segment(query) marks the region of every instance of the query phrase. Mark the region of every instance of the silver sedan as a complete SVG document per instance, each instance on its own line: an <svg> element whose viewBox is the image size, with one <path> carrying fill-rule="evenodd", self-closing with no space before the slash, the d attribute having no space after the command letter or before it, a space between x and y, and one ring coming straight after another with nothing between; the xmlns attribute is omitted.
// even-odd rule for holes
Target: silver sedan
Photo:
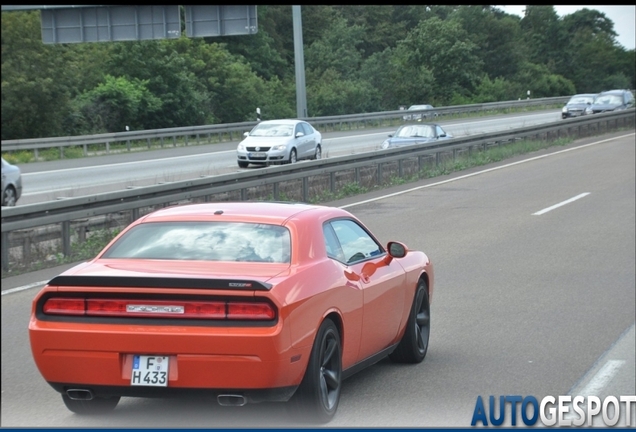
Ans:
<svg viewBox="0 0 636 432"><path fill-rule="evenodd" d="M2 160L1 173L2 181L1 179L2 195L2 206L15 206L22 193L22 187L21 172L20 168L7 162L3 157Z"/></svg>
<svg viewBox="0 0 636 432"><path fill-rule="evenodd" d="M277 120L263 121L256 125L251 131L244 134L245 138L237 147L237 160L239 168L246 168L250 164L262 165L292 163L302 159L320 159L322 154L321 146L322 140L321 134L308 123L301 120L287 119L289 120Z"/></svg>

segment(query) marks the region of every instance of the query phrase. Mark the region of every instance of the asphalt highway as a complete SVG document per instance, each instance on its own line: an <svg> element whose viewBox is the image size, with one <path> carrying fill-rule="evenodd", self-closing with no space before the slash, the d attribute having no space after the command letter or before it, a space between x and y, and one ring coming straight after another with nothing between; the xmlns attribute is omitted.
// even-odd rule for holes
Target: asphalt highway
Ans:
<svg viewBox="0 0 636 432"><path fill-rule="evenodd" d="M430 344L426 359L420 365L400 365L384 360L344 381L338 414L328 427L470 427L478 399L511 395L535 398L596 395L601 398L636 394L634 325L636 313L636 172L635 135L630 131L579 140L574 143L442 177L429 179L326 204L345 208L360 218L382 241L401 240L412 249L425 250L435 265L436 284L431 307L432 323ZM60 397L40 376L31 357L27 329L31 301L41 284L69 266L2 280L2 376L1 427L110 428L280 428L304 426L291 422L283 404L264 404L230 408L218 406L215 401L124 398L109 416L83 417L67 411ZM631 404L630 426L636 425L636 402ZM503 426L510 425L511 415L508 406ZM625 426L625 409L620 418ZM603 421L598 414L595 424Z"/></svg>

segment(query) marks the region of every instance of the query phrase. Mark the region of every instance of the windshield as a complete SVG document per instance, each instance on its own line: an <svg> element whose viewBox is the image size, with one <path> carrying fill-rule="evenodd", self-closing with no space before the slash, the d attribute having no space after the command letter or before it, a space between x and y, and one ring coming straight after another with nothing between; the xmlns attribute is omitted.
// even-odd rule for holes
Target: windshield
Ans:
<svg viewBox="0 0 636 432"><path fill-rule="evenodd" d="M582 104L593 103L595 97L591 96L575 96L571 98L567 104L569 105L574 104Z"/></svg>
<svg viewBox="0 0 636 432"><path fill-rule="evenodd" d="M428 125L411 125L407 126L403 126L396 132L395 136L400 138L417 137L422 137L431 138L435 137L435 133L434 128Z"/></svg>
<svg viewBox="0 0 636 432"><path fill-rule="evenodd" d="M605 105L620 105L623 103L621 97L617 95L603 95L598 97L597 97L594 103L596 104Z"/></svg>
<svg viewBox="0 0 636 432"><path fill-rule="evenodd" d="M432 108L432 106L430 105L413 105L408 108L408 110L423 110Z"/></svg>
<svg viewBox="0 0 636 432"><path fill-rule="evenodd" d="M267 136L292 136L293 130L293 125L287 124L275 124L269 123L265 124L261 123L252 129L249 135L252 136L258 136L262 137Z"/></svg>
<svg viewBox="0 0 636 432"><path fill-rule="evenodd" d="M178 260L224 261L290 263L290 235L287 229L277 225L231 222L157 222L137 225L115 242L104 254L101 258L116 258Z"/></svg>

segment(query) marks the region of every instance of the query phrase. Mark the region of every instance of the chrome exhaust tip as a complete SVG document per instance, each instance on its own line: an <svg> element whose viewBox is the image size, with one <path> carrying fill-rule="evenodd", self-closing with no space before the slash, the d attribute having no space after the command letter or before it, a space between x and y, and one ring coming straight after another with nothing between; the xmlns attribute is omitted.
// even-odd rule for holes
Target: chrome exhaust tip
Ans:
<svg viewBox="0 0 636 432"><path fill-rule="evenodd" d="M69 398L73 400L91 400L95 397L94 396L91 390L85 389L70 389L66 391L66 393Z"/></svg>
<svg viewBox="0 0 636 432"><path fill-rule="evenodd" d="M247 399L243 395L227 394L217 396L217 402L222 406L243 406L247 404Z"/></svg>

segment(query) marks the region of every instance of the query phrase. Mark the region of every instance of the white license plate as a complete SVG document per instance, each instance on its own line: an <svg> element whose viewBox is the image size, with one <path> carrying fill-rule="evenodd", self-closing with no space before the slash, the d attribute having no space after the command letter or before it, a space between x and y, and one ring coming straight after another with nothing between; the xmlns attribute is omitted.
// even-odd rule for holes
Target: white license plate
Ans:
<svg viewBox="0 0 636 432"><path fill-rule="evenodd" d="M267 153L261 152L253 152L249 154L250 157L255 158L263 158L267 156Z"/></svg>
<svg viewBox="0 0 636 432"><path fill-rule="evenodd" d="M169 357L165 356L154 356L134 355L133 360L131 382L131 386L162 386L166 387L168 383Z"/></svg>

